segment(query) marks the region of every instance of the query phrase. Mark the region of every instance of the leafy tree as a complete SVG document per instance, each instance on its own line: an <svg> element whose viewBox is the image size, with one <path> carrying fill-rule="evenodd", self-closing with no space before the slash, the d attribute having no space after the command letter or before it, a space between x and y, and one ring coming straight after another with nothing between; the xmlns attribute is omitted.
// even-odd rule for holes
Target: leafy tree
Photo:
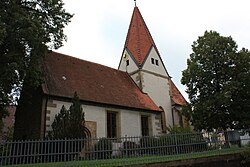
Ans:
<svg viewBox="0 0 250 167"><path fill-rule="evenodd" d="M174 127L169 126L168 128L167 126L167 129L170 134L174 134L179 133L181 134L186 133L192 133L193 132L191 128L189 127L181 127L177 125L172 126Z"/></svg>
<svg viewBox="0 0 250 167"><path fill-rule="evenodd" d="M84 129L85 131L84 122L84 115L83 110L80 103L79 98L77 95L77 93L75 93L73 98L72 100L72 104L68 111L63 105L62 107L59 114L56 115L53 123L52 124L52 130L48 135L49 138L59 139L70 138L68 139L77 138L85 138L85 136Z"/></svg>
<svg viewBox="0 0 250 167"><path fill-rule="evenodd" d="M66 37L63 32L63 29L70 21L73 16L65 11L62 0L1 0L0 3L0 77L0 120L8 114L5 107L14 102L22 87L24 79L27 84L35 87L41 83L41 72L39 68L39 62L46 53L48 49L59 48L62 44Z"/></svg>
<svg viewBox="0 0 250 167"><path fill-rule="evenodd" d="M206 31L203 36L199 37L198 40L193 43L192 47L193 53L190 54L190 57L187 61L187 69L183 71L182 84L187 85L187 92L191 103L185 108L186 114L190 119L195 128L199 130L203 129L207 130L233 128L244 128L249 127L250 123L250 66L250 53L247 49L243 49L237 52L237 46L235 41L230 37L225 37L214 31Z"/></svg>

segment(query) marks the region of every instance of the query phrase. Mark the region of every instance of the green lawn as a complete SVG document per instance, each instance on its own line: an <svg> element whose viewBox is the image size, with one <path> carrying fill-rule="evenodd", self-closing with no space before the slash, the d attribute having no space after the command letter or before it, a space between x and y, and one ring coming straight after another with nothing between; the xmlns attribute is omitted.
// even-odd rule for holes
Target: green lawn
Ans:
<svg viewBox="0 0 250 167"><path fill-rule="evenodd" d="M208 151L204 152L200 152L184 154L172 155L162 156L156 155L158 156L144 156L138 157L122 158L103 160L95 160L75 161L64 162L44 163L32 164L14 165L14 167L55 167L68 166L66 167L75 166L83 166L81 167L90 166L108 166L106 167L115 166L123 166L130 165L143 164L156 163L173 161L180 160L184 160L198 158L214 156L222 155L239 153L243 151L245 149L243 148L228 148L230 149L216 150Z"/></svg>

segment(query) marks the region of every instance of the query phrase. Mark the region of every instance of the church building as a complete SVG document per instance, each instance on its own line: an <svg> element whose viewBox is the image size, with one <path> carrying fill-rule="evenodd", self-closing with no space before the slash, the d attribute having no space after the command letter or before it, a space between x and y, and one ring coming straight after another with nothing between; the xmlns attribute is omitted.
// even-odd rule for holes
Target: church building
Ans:
<svg viewBox="0 0 250 167"><path fill-rule="evenodd" d="M117 70L109 67L51 51L43 58L42 66L44 77L44 82L40 87L33 91L31 101L25 106L21 106L16 110L15 133L15 139L40 139L45 138L50 130L56 114L58 114L63 105L68 109L71 104L71 99L76 91L80 99L85 116L85 125L88 132L88 137L112 137L160 135L166 133L167 127L176 125L181 126L188 126L188 121L179 113L182 107L187 102L173 82L164 65L159 52L143 18L137 6L135 6L133 12L120 62Z"/></svg>

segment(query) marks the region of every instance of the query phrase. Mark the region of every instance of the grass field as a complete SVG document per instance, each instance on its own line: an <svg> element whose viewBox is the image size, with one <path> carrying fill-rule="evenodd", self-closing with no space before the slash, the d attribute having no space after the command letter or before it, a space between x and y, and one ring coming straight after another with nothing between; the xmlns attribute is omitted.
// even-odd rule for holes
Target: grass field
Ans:
<svg viewBox="0 0 250 167"><path fill-rule="evenodd" d="M70 167L77 166L81 167L90 166L106 166L104 167L119 166L133 165L144 164L148 164L166 162L174 161L179 160L185 160L190 159L207 157L223 155L231 154L240 153L244 150L244 148L240 148L236 147L238 148L232 148L220 150L215 150L202 152L198 152L185 154L158 156L160 155L154 156L150 155L150 156L133 157L127 158L121 158L102 160L92 160L78 161L58 162L43 163L33 164L25 164L13 165L11 166L18 167L60 167L65 166Z"/></svg>

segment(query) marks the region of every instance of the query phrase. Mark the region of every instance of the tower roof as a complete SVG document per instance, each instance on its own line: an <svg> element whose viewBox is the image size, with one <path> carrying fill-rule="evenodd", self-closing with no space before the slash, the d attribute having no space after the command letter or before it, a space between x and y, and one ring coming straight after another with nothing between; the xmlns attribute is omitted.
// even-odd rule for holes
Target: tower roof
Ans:
<svg viewBox="0 0 250 167"><path fill-rule="evenodd" d="M152 37L142 16L137 6L135 6L134 9L132 16L132 17L127 35L126 41L125 44L125 48L126 50L127 48L134 58L136 62L139 66L142 65L146 57L152 46L154 46L157 52L159 53L154 42Z"/></svg>

